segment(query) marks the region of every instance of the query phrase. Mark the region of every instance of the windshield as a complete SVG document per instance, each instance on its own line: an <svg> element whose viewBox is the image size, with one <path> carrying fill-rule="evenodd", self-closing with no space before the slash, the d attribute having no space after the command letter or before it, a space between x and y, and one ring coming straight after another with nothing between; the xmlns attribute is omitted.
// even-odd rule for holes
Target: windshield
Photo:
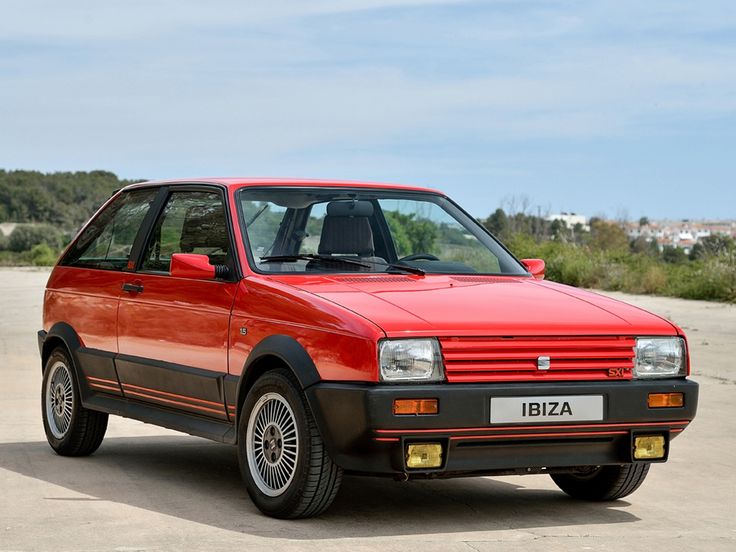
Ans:
<svg viewBox="0 0 736 552"><path fill-rule="evenodd" d="M431 193L394 191L382 189L313 188L289 187L242 188L238 195L241 224L253 268L262 273L318 273L393 272L447 274L470 273L501 275L526 275L525 269L475 221L444 197Z"/></svg>

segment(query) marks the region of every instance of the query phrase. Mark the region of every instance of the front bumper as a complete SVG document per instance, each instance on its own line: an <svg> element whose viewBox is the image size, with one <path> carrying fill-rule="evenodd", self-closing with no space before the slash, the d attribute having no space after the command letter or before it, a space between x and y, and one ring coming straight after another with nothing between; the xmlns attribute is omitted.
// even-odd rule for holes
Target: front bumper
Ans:
<svg viewBox="0 0 736 552"><path fill-rule="evenodd" d="M334 461L349 472L434 477L562 469L580 466L632 463L632 442L635 435L664 435L668 442L685 429L697 412L698 384L685 378L650 381L518 383L493 384L366 385L362 384L318 383L305 391L326 445ZM490 424L490 402L492 397L542 397L559 395L603 395L603 420L598 422L580 422L529 424ZM404 457L407 443L441 443L443 447L443 463L440 468L428 470L407 470ZM393 415L393 401L400 398L438 398L439 414L419 416ZM684 394L684 406L677 408L648 408L648 393L680 392Z"/></svg>

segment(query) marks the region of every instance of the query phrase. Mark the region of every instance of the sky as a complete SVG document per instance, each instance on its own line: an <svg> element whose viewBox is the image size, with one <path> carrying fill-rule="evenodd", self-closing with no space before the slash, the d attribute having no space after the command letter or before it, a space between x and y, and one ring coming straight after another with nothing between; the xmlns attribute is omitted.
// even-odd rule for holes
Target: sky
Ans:
<svg viewBox="0 0 736 552"><path fill-rule="evenodd" d="M527 207L533 213L572 212L616 218L736 218L736 3L732 0L463 1L441 0L329 0L253 1L133 0L80 1L0 0L0 168L49 171L109 170L125 178L185 178L203 176L269 176L358 179L422 185L445 191L474 215L483 218L497 208Z"/></svg>

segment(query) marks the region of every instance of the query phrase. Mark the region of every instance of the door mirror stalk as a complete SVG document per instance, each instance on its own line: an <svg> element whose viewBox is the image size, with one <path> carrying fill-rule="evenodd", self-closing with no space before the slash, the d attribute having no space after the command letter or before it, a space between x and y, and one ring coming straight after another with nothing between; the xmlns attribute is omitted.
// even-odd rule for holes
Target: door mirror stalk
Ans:
<svg viewBox="0 0 736 552"><path fill-rule="evenodd" d="M229 268L225 265L212 265L207 255L184 253L174 253L171 258L170 273L172 277L205 280L220 278L226 278L229 273Z"/></svg>

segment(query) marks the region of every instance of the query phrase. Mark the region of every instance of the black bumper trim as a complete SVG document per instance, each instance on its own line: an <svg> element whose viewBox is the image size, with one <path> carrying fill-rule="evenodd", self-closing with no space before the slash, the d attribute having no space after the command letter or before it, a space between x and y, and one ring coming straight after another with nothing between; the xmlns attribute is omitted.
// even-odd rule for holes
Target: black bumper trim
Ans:
<svg viewBox="0 0 736 552"><path fill-rule="evenodd" d="M385 474L409 473L435 476L486 473L528 468L554 468L572 466L632 463L631 440L634 434L663 434L669 441L685 429L696 414L699 384L685 378L650 381L584 382L400 385L345 384L323 382L310 387L306 392L328 449L336 463L351 472ZM604 398L604 420L600 422L575 422L556 424L524 424L490 425L490 398L501 396L546 396L602 394ZM403 455L407 442L444 442L443 468L423 472L406 469ZM439 414L424 416L394 416L391 405L396 398L439 398ZM646 396L652 392L683 392L686 401L683 408L649 409Z"/></svg>

